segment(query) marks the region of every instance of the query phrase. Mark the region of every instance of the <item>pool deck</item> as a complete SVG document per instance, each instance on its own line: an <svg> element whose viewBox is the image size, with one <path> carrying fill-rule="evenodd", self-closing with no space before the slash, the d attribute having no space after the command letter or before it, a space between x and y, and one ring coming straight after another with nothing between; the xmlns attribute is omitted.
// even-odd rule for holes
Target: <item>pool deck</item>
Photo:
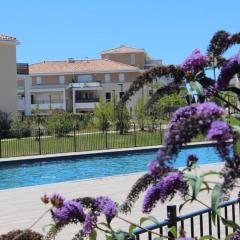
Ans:
<svg viewBox="0 0 240 240"><path fill-rule="evenodd" d="M104 195L108 195L114 200L121 203L129 191L132 185L143 173L134 173L134 174L114 176L94 179L67 182L52 184L3 190L0 190L0 234L5 233L13 229L24 229L30 226L47 208L40 201L40 197L45 193L52 194L50 193L58 192L64 195L68 199L87 196L92 196L94 197ZM125 217L137 223L142 215L141 211L142 195L133 208L131 216ZM65 229L57 236L56 240L70 240L76 231L76 226L74 227L69 227ZM166 217L166 204L158 204L151 215L152 215L162 220ZM210 164L202 165L197 171L201 173L211 170L219 171L223 165L221 162L216 164ZM43 233L43 226L52 222L47 214L33 229ZM192 203L194 204L188 205L183 209L182 213L187 213L204 207L197 203ZM113 224L117 229L122 228L126 228L128 226L125 222L118 220L114 220ZM200 199L208 204L210 197L205 194L207 193L200 193ZM175 197L172 201L171 204L179 205L181 201L179 197ZM234 191L232 196L236 199L238 191ZM207 179L217 180L215 176L212 176ZM104 239L102 236L97 239Z"/></svg>

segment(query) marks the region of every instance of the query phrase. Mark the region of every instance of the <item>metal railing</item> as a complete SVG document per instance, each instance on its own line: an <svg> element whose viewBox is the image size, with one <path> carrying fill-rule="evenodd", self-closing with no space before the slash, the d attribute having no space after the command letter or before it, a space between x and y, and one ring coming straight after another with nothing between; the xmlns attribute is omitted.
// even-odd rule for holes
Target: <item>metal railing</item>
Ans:
<svg viewBox="0 0 240 240"><path fill-rule="evenodd" d="M175 226L177 228L179 227L185 231L187 236L191 236L193 238L197 238L206 235L212 235L217 236L218 239L225 239L223 238L234 231L222 223L221 222L220 217L217 217L215 226L212 221L211 209L207 208L187 214L177 216L177 209L176 205L168 205L167 208L167 219L163 221L158 224L155 224L144 227L144 229L138 229L134 231L134 236L135 234L137 240L146 239L150 240L155 237L153 233L146 230L157 230L160 235L164 234L164 230L168 229ZM240 221L240 203L238 199L225 202L220 205L220 209L224 211L223 215L225 219L232 220L233 222ZM170 239L173 239L173 236L171 232L167 232Z"/></svg>
<svg viewBox="0 0 240 240"><path fill-rule="evenodd" d="M77 129L76 127L64 129L35 129L27 128L19 130L0 131L0 157L7 157L24 156L46 154L87 151L98 150L135 147L157 145L163 144L164 138L164 131L162 123L153 127L151 126L145 126L144 131L134 124L133 124L125 134L121 134L117 131L115 125L104 132L96 128Z"/></svg>

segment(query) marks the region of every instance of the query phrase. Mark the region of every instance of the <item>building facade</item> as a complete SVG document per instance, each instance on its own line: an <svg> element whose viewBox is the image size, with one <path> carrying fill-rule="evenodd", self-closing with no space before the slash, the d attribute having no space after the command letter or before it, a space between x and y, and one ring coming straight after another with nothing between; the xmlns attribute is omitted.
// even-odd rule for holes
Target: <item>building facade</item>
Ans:
<svg viewBox="0 0 240 240"><path fill-rule="evenodd" d="M16 38L4 35L0 35L0 111L7 112L5 113L11 114L15 113L17 109L17 93L16 95L17 89L17 85L16 81L17 77L16 70L16 46L18 43L16 39Z"/></svg>
<svg viewBox="0 0 240 240"><path fill-rule="evenodd" d="M161 64L161 61L152 60L145 51L144 49L132 48L125 46L104 51L101 54L101 59L93 60L77 60L70 58L65 61L46 61L29 65L29 75L25 74L27 72L22 71L20 65L18 71L18 110L24 114L29 115L36 110L44 112L55 109L61 109L70 112L85 112L92 111L101 98L110 102L114 95L117 101L130 86L139 74L151 66ZM147 85L144 89L136 93L128 103L128 108L131 109L138 99L148 92Z"/></svg>

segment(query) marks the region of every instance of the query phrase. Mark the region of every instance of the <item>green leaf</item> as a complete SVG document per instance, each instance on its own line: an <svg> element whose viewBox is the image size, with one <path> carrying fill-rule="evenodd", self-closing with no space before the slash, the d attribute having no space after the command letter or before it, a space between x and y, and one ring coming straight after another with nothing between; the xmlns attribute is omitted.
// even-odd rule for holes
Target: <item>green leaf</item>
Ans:
<svg viewBox="0 0 240 240"><path fill-rule="evenodd" d="M129 234L132 234L135 229L137 228L136 225L132 224L129 226L129 231L128 229Z"/></svg>
<svg viewBox="0 0 240 240"><path fill-rule="evenodd" d="M232 228L236 230L236 229L240 229L240 227L236 222L226 219L225 219L221 217L222 223L226 226Z"/></svg>
<svg viewBox="0 0 240 240"><path fill-rule="evenodd" d="M169 227L167 231L172 234L174 238L177 238L177 230L176 226L174 226L170 228Z"/></svg>
<svg viewBox="0 0 240 240"><path fill-rule="evenodd" d="M97 225L101 225L107 228L108 229L110 229L108 224L104 222L101 222Z"/></svg>
<svg viewBox="0 0 240 240"><path fill-rule="evenodd" d="M192 194L193 192L191 201L195 200L194 199L195 189L196 183L197 179L196 181L197 176L186 174L185 175L185 176L187 179L192 189Z"/></svg>
<svg viewBox="0 0 240 240"><path fill-rule="evenodd" d="M192 202L195 198L196 199L197 196L201 188L202 182L203 182L203 178L201 177L199 177L195 175L186 175L188 174L184 175L188 178L188 182L189 182L192 189Z"/></svg>
<svg viewBox="0 0 240 240"><path fill-rule="evenodd" d="M106 240L112 240L112 236L108 235L105 235Z"/></svg>
<svg viewBox="0 0 240 240"><path fill-rule="evenodd" d="M117 232L116 233L115 231L114 236L116 239L117 240L125 240L125 233L121 231Z"/></svg>
<svg viewBox="0 0 240 240"><path fill-rule="evenodd" d="M198 177L195 185L195 189L194 196L196 198L201 188L202 182L203 182L203 178L201 177L199 177L199 179Z"/></svg>
<svg viewBox="0 0 240 240"><path fill-rule="evenodd" d="M195 81L193 82L191 82L189 83L193 91L194 89L197 93L198 94L203 94L203 88L201 84L199 82ZM195 76L195 79L203 72L202 71L198 72Z"/></svg>
<svg viewBox="0 0 240 240"><path fill-rule="evenodd" d="M150 221L156 224L159 224L159 222L156 218L152 216L147 216L149 217L142 217L140 220L140 224L141 226L144 222L149 221Z"/></svg>
<svg viewBox="0 0 240 240"><path fill-rule="evenodd" d="M96 240L97 238L97 233L94 229L89 235L88 239L89 237L89 240Z"/></svg>
<svg viewBox="0 0 240 240"><path fill-rule="evenodd" d="M165 238L161 237L157 237L152 240L163 240Z"/></svg>
<svg viewBox="0 0 240 240"><path fill-rule="evenodd" d="M219 214L219 209L220 197L221 188L220 184L216 184L213 189L212 191L211 200L212 215L213 223L215 224L217 214L218 216Z"/></svg>
<svg viewBox="0 0 240 240"><path fill-rule="evenodd" d="M48 228L49 228L48 232L52 234L54 236L56 236L58 230L55 224L46 224L48 225L43 226L43 232L45 232L47 227Z"/></svg>
<svg viewBox="0 0 240 240"><path fill-rule="evenodd" d="M199 176L204 177L210 175L219 175L219 172L214 171L211 171L204 173Z"/></svg>
<svg viewBox="0 0 240 240"><path fill-rule="evenodd" d="M231 240L234 235L234 232L230 234L225 237L225 240Z"/></svg>
<svg viewBox="0 0 240 240"><path fill-rule="evenodd" d="M203 236L198 239L200 240L219 240L213 236L209 235L205 235L207 236Z"/></svg>

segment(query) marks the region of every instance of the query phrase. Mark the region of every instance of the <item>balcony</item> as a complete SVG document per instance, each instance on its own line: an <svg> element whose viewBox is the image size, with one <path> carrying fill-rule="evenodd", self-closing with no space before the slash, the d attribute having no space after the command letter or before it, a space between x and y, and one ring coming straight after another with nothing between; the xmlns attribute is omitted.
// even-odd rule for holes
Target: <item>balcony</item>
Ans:
<svg viewBox="0 0 240 240"><path fill-rule="evenodd" d="M100 82L80 82L78 83L71 83L70 82L69 87L72 88L79 90L102 90L102 87Z"/></svg>
<svg viewBox="0 0 240 240"><path fill-rule="evenodd" d="M81 110L90 110L94 109L96 104L98 104L99 100L99 98L94 98L90 99L76 99L75 103L73 103L73 107L76 111L76 109Z"/></svg>
<svg viewBox="0 0 240 240"><path fill-rule="evenodd" d="M31 107L32 111L34 109L44 110L57 109L61 109L65 110L65 106L64 102L58 102L52 101L54 102L44 101L34 101L32 105L31 103Z"/></svg>
<svg viewBox="0 0 240 240"><path fill-rule="evenodd" d="M31 88L31 92L42 92L51 91L51 92L55 91L53 92L58 91L64 91L66 89L66 85L64 84L48 85L47 84L43 85L39 84L40 85L34 84L36 85L32 85Z"/></svg>

